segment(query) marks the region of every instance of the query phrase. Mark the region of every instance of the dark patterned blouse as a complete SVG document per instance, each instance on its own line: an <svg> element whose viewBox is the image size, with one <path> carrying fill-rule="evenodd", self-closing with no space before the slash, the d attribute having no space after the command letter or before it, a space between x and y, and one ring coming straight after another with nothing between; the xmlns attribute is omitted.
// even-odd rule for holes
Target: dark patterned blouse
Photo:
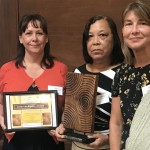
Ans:
<svg viewBox="0 0 150 150"><path fill-rule="evenodd" d="M125 147L125 142L129 135L129 132L133 117L138 106L140 102L143 95L142 91L142 87L144 87L150 84L150 64L145 66L146 67L141 67L135 68L134 66L126 64L122 64L119 70L116 72L112 86L112 97L115 97L120 96L121 102L120 101L121 106L121 110L123 119L123 123L122 142L122 149L126 148Z"/></svg>

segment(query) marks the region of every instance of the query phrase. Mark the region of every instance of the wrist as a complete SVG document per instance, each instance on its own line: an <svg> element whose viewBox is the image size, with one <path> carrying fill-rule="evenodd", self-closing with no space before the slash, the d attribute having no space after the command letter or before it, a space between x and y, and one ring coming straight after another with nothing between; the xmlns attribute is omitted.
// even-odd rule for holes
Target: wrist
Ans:
<svg viewBox="0 0 150 150"><path fill-rule="evenodd" d="M110 134L106 135L106 144L109 144L109 135Z"/></svg>

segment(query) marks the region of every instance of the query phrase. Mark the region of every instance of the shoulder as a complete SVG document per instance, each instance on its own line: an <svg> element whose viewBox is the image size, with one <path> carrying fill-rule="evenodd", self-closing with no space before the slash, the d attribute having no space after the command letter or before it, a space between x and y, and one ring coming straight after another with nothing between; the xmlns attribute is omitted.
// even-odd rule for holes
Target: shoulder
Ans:
<svg viewBox="0 0 150 150"><path fill-rule="evenodd" d="M54 65L53 69L61 72L68 72L68 69L67 65L59 61L55 60L54 61Z"/></svg>
<svg viewBox="0 0 150 150"><path fill-rule="evenodd" d="M12 70L12 69L16 68L15 65L15 61L12 61L8 62L2 65L1 70L4 71Z"/></svg>
<svg viewBox="0 0 150 150"><path fill-rule="evenodd" d="M55 60L54 61L54 66L56 67L67 68L67 65L59 61Z"/></svg>
<svg viewBox="0 0 150 150"><path fill-rule="evenodd" d="M115 69L117 73L124 73L131 69L132 67L132 66L128 64L123 63L119 65L112 69Z"/></svg>
<svg viewBox="0 0 150 150"><path fill-rule="evenodd" d="M86 64L84 64L80 66L76 68L75 68L74 72L77 73L85 73L86 71Z"/></svg>
<svg viewBox="0 0 150 150"><path fill-rule="evenodd" d="M120 67L119 65L115 75L115 80L121 80L126 76L127 76L131 73L135 71L133 66L128 64L123 63L122 65L121 63Z"/></svg>

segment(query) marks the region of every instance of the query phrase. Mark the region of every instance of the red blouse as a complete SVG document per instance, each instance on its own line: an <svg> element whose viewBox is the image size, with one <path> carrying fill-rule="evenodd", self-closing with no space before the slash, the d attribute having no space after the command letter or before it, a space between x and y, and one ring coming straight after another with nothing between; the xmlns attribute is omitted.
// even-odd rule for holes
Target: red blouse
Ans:
<svg viewBox="0 0 150 150"><path fill-rule="evenodd" d="M0 93L3 92L14 92L23 91L27 91L30 86L34 83L38 88L40 91L43 90L48 90L48 86L58 86L63 88L64 89L66 81L67 67L66 65L62 63L55 60L54 62L54 66L51 68L45 69L45 71L37 78L33 80L25 71L23 67L16 68L15 63L14 61L11 61L3 65L0 70ZM63 95L58 97L58 103L59 111L63 111L61 110L64 104L64 94ZM64 90L62 91L64 92Z"/></svg>

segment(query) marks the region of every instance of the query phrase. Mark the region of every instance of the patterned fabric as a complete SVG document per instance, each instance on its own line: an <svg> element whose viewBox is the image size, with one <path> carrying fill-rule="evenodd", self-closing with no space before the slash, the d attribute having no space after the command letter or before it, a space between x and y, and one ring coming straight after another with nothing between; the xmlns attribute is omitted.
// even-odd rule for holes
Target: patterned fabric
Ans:
<svg viewBox="0 0 150 150"><path fill-rule="evenodd" d="M104 134L109 134L109 124L111 108L111 86L115 73L119 67L120 66L115 67L112 69L97 73L93 73L88 71L86 68L86 64L85 64L81 66L77 68L76 68L74 72L76 73L89 74L98 75L99 77L98 87L97 90L96 107L96 111L94 127L94 131L98 131ZM82 147L86 148L85 147L85 145L76 142L76 146ZM105 146L104 149L107 149L108 147L109 146ZM86 147L88 150L89 148L88 146L88 148Z"/></svg>
<svg viewBox="0 0 150 150"><path fill-rule="evenodd" d="M121 110L123 119L123 123L122 142L122 149L124 149L126 139L128 138L129 134L129 132L133 117L138 106L140 102L143 95L142 92L142 87L143 87L150 84L150 65L146 65L145 67L141 67L135 68L134 66L126 64L122 64L120 68L116 73L112 86L112 97L115 97L120 96L121 102L120 101L121 106Z"/></svg>

